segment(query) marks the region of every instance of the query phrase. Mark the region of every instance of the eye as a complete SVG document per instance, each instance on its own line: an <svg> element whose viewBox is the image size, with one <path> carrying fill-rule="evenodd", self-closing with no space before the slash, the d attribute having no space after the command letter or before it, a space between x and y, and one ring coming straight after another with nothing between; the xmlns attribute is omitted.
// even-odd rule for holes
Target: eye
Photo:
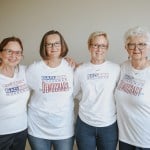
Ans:
<svg viewBox="0 0 150 150"><path fill-rule="evenodd" d="M52 43L46 43L45 46L47 47L51 47L52 45Z"/></svg>
<svg viewBox="0 0 150 150"><path fill-rule="evenodd" d="M98 48L98 44L92 44L90 45L94 48Z"/></svg>
<svg viewBox="0 0 150 150"><path fill-rule="evenodd" d="M54 43L55 46L58 47L60 46L60 42L58 42Z"/></svg>
<svg viewBox="0 0 150 150"><path fill-rule="evenodd" d="M22 51L16 51L16 55L21 55L22 53Z"/></svg>
<svg viewBox="0 0 150 150"><path fill-rule="evenodd" d="M101 44L100 47L103 48L107 48L107 45Z"/></svg>
<svg viewBox="0 0 150 150"><path fill-rule="evenodd" d="M9 54L12 54L12 50L8 49L5 51Z"/></svg>
<svg viewBox="0 0 150 150"><path fill-rule="evenodd" d="M146 46L148 44L144 43L140 43L137 45L142 46Z"/></svg>
<svg viewBox="0 0 150 150"><path fill-rule="evenodd" d="M135 46L135 44L133 43L129 43L128 46Z"/></svg>

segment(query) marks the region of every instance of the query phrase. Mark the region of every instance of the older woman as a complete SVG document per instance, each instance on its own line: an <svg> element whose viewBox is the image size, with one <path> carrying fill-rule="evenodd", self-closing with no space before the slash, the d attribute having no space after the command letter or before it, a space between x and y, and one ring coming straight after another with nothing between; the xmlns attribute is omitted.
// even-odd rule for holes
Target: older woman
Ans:
<svg viewBox="0 0 150 150"><path fill-rule="evenodd" d="M82 92L81 97L79 104L79 116L77 120L76 129L75 133L77 145L79 150L116 150L116 147L118 139L118 132L116 120L116 109L114 97L113 93L117 82L119 77L120 69L119 65L106 60L106 55L108 50L109 44L107 34L104 32L94 32L89 36L88 43L88 47L90 54L91 58L90 62L81 65L77 68L75 73L74 88L74 95L78 95L80 91Z"/></svg>
<svg viewBox="0 0 150 150"><path fill-rule="evenodd" d="M128 30L125 35L125 47L128 53L129 59L122 64L121 69L121 73L120 80L116 89L115 94L117 105L118 122L119 130L119 150L150 150L150 62L148 59L148 53L150 50L150 33L143 28L139 27L135 27Z"/></svg>
<svg viewBox="0 0 150 150"><path fill-rule="evenodd" d="M43 59L30 65L27 71L27 80L29 85L33 92L31 96L31 99L29 103L28 119L29 131L28 129L29 135L29 140L32 150L49 150L53 147L54 150L73 150L74 132L74 105L72 93L73 93L73 69L69 65L63 58L67 55L68 51L67 45L62 35L57 31L51 30L44 34L41 42L40 49L40 54Z"/></svg>
<svg viewBox="0 0 150 150"><path fill-rule="evenodd" d="M0 44L0 150L24 150L25 148L26 141L27 135L27 118L26 107L27 101L29 97L29 91L28 87L26 83L25 72L25 67L19 64L22 58L23 54L23 48L22 43L20 39L16 37L9 37L4 39L3 39L1 43Z"/></svg>

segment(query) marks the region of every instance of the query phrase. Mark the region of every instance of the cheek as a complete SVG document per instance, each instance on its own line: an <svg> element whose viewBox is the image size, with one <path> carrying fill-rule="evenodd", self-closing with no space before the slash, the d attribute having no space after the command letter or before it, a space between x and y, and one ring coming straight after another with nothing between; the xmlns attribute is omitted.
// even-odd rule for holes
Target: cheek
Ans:
<svg viewBox="0 0 150 150"><path fill-rule="evenodd" d="M0 58L4 61L9 59L10 58L5 55L0 55Z"/></svg>
<svg viewBox="0 0 150 150"><path fill-rule="evenodd" d="M130 55L132 54L132 51L131 51L127 49L126 50L129 56Z"/></svg>
<svg viewBox="0 0 150 150"><path fill-rule="evenodd" d="M96 52L95 54L95 50L91 50L90 53L91 56L95 56Z"/></svg>
<svg viewBox="0 0 150 150"><path fill-rule="evenodd" d="M89 49L89 50L90 55L93 51L92 49Z"/></svg>
<svg viewBox="0 0 150 150"><path fill-rule="evenodd" d="M144 56L148 56L149 52L150 51L147 51L143 52L143 54Z"/></svg>
<svg viewBox="0 0 150 150"><path fill-rule="evenodd" d="M104 49L104 53L107 54L108 53L108 49Z"/></svg>
<svg viewBox="0 0 150 150"><path fill-rule="evenodd" d="M18 57L18 62L20 62L23 58L24 57L20 57L19 59Z"/></svg>

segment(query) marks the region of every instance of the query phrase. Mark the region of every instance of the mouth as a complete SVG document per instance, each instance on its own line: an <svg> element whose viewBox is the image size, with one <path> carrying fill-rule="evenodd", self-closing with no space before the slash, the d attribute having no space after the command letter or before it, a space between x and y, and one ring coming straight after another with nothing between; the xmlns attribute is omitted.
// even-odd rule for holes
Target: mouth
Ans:
<svg viewBox="0 0 150 150"><path fill-rule="evenodd" d="M133 55L141 55L141 53L133 53Z"/></svg>
<svg viewBox="0 0 150 150"><path fill-rule="evenodd" d="M7 60L12 63L18 62L18 59L16 58L12 58Z"/></svg>
<svg viewBox="0 0 150 150"><path fill-rule="evenodd" d="M100 51L97 51L96 54L101 55L105 54L104 53Z"/></svg>
<svg viewBox="0 0 150 150"><path fill-rule="evenodd" d="M59 52L57 50L53 50L53 51L50 52L52 53Z"/></svg>

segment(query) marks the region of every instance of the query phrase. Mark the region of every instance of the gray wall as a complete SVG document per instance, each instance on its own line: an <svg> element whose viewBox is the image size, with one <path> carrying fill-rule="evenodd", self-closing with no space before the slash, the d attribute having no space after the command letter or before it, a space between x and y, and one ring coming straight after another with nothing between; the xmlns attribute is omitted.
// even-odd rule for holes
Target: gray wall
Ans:
<svg viewBox="0 0 150 150"><path fill-rule="evenodd" d="M115 62L120 63L128 57L124 49L123 40L123 35L126 30L131 27L137 25L150 27L150 21L149 17L150 13L150 0L0 0L0 41L5 37L15 35L13 36L18 36L22 39L24 46L24 59L22 63L27 65L31 63L35 60L40 60L39 51L39 45L43 34L49 30L54 29L60 31L64 36L69 46L69 55L79 62L87 61L89 58L89 54L87 48L87 39L90 33L98 30L102 30L108 33L110 41L110 46L107 57L110 60Z"/></svg>
<svg viewBox="0 0 150 150"><path fill-rule="evenodd" d="M87 48L87 41L88 37L91 32L101 30L107 32L109 36L110 42L110 46L107 58L112 61L119 63L127 59L127 55L124 48L123 41L123 36L125 31L129 28L135 26L146 26L150 29L150 0L0 0L0 41L4 38L8 36L17 36L21 38L23 42L24 46L24 58L22 63L28 65L34 61L40 59L39 52L39 45L42 37L45 32L52 29L60 31L63 35L67 42L70 49L69 55L79 62L87 61L89 60L89 56Z"/></svg>

